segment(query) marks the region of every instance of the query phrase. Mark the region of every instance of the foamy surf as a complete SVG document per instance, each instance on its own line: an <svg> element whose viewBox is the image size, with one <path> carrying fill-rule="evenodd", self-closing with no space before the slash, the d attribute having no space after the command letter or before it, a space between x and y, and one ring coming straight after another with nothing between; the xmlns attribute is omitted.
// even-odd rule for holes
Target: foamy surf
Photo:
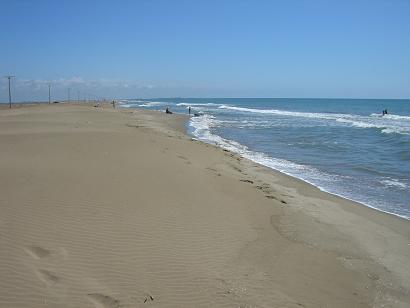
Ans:
<svg viewBox="0 0 410 308"><path fill-rule="evenodd" d="M256 163L281 172L290 176L295 177L315 186L321 190L352 201L357 202L376 210L387 213L410 220L410 216L391 212L385 209L380 204L374 205L370 204L359 198L346 195L346 193L340 192L332 184L339 181L339 176L328 174L313 167L300 164L284 159L275 158L271 157L264 153L252 151L246 146L235 141L224 138L211 132L211 128L217 126L219 121L212 116L208 115L191 118L189 124L191 128L191 133L199 140L208 143L213 144L237 154ZM384 185L401 189L406 189L407 185L395 179L388 179L380 182Z"/></svg>
<svg viewBox="0 0 410 308"><path fill-rule="evenodd" d="M204 99L161 99L173 112L186 114L190 106L192 113L202 113L203 117L195 117L190 120L189 130L195 138L209 143L213 143L263 165L301 179L326 191L402 217L410 217L410 178L409 154L410 142L410 102L396 101L349 100L265 99ZM149 103L157 100L151 99L139 104L148 109L163 110L164 106ZM373 111L387 109L390 113L384 116ZM398 183L392 179L400 179Z"/></svg>
<svg viewBox="0 0 410 308"><path fill-rule="evenodd" d="M359 128L373 128L382 129L381 133L387 133L410 134L410 117L395 115L386 115L384 116L373 114L369 116L355 115L356 114L324 113L297 112L273 109L259 109L239 107L225 105L221 105L217 108L221 109L232 110L237 112L254 113L269 115L310 118L308 119L327 120L334 121Z"/></svg>
<svg viewBox="0 0 410 308"><path fill-rule="evenodd" d="M212 103L177 103L176 106L194 107L217 107L221 106L220 104Z"/></svg>

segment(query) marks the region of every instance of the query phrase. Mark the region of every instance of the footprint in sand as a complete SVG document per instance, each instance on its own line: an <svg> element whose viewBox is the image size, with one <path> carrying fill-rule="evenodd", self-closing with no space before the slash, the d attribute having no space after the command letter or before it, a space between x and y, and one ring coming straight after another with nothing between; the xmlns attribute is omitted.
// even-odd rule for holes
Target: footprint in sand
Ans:
<svg viewBox="0 0 410 308"><path fill-rule="evenodd" d="M127 127L140 128L144 128L144 126L142 125L128 123L126 125Z"/></svg>
<svg viewBox="0 0 410 308"><path fill-rule="evenodd" d="M239 168L235 166L232 166L232 168L236 171L240 173L242 173L242 169Z"/></svg>
<svg viewBox="0 0 410 308"><path fill-rule="evenodd" d="M210 167L206 167L205 169L211 171L217 175L217 176L221 176L221 173L217 172L219 171L215 169Z"/></svg>
<svg viewBox="0 0 410 308"><path fill-rule="evenodd" d="M188 160L189 159L184 156L180 155L178 156L177 157L185 161L186 164L190 164L192 163Z"/></svg>
<svg viewBox="0 0 410 308"><path fill-rule="evenodd" d="M265 197L269 199L272 199L280 201L282 204L287 204L287 202L283 200L279 200L277 197L270 195L266 195Z"/></svg>
<svg viewBox="0 0 410 308"><path fill-rule="evenodd" d="M36 274L40 280L46 284L48 286L54 285L60 281L60 279L55 273L42 269L38 269L40 270L36 270Z"/></svg>
<svg viewBox="0 0 410 308"><path fill-rule="evenodd" d="M52 252L48 250L39 246L29 246L31 247L26 247L25 250L29 255L36 259L40 259L49 256L51 253Z"/></svg>
<svg viewBox="0 0 410 308"><path fill-rule="evenodd" d="M91 294L87 294L87 298L98 308L116 308L120 306L119 301L116 299L106 295L97 293L93 293Z"/></svg>
<svg viewBox="0 0 410 308"><path fill-rule="evenodd" d="M266 195L266 198L270 199L279 200L274 196L270 195Z"/></svg>
<svg viewBox="0 0 410 308"><path fill-rule="evenodd" d="M266 194L270 194L274 192L275 192L275 190L271 188L268 184L264 183L262 185L258 185L254 187L256 188L263 191Z"/></svg>
<svg viewBox="0 0 410 308"><path fill-rule="evenodd" d="M154 297L150 294L146 294L144 298L144 301L142 302L147 303L153 301L154 301Z"/></svg>
<svg viewBox="0 0 410 308"><path fill-rule="evenodd" d="M295 197L287 194L281 194L282 196L290 198L294 198Z"/></svg>
<svg viewBox="0 0 410 308"><path fill-rule="evenodd" d="M244 179L240 179L241 182L249 183L253 184L254 182L252 180Z"/></svg>
<svg viewBox="0 0 410 308"><path fill-rule="evenodd" d="M209 170L215 172L217 172L217 170L213 168L209 167L207 167L204 169Z"/></svg>

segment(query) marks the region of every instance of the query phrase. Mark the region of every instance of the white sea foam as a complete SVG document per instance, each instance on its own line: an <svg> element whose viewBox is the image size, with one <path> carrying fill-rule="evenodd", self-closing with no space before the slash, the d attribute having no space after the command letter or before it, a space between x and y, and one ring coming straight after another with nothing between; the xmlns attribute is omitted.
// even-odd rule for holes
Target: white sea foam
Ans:
<svg viewBox="0 0 410 308"><path fill-rule="evenodd" d="M164 102L148 101L140 100L124 100L118 102L120 107L126 108L139 107L148 107L163 106L169 103Z"/></svg>
<svg viewBox="0 0 410 308"><path fill-rule="evenodd" d="M339 118L335 120L337 121L337 122L349 124L356 127L361 128L371 128L376 127L377 129L377 125L374 125L374 124L361 121L357 120L356 121L354 120L342 118Z"/></svg>
<svg viewBox="0 0 410 308"><path fill-rule="evenodd" d="M140 100L130 99L131 100L127 100L127 102L132 103L141 103L146 102L144 100Z"/></svg>
<svg viewBox="0 0 410 308"><path fill-rule="evenodd" d="M376 114L372 114L369 116L349 114L331 113L296 112L272 109L258 109L239 107L224 105L220 105L219 109L233 110L239 112L264 114L269 115L273 115L293 117L301 117L313 119L334 121L359 128L374 128L381 129L381 133L387 133L410 134L410 117L390 114L390 115L381 116Z"/></svg>
<svg viewBox="0 0 410 308"><path fill-rule="evenodd" d="M380 183L387 187L391 187L401 189L403 190L407 188L408 186L404 183L396 179L388 178L390 179L381 180Z"/></svg>
<svg viewBox="0 0 410 308"><path fill-rule="evenodd" d="M354 127L363 128L374 128L381 129L382 133L390 134L391 133L406 134L410 134L410 122L406 123L401 121L390 121L382 119L375 120L371 118L362 117L362 118L357 120L341 119L336 120L339 122L348 123Z"/></svg>
<svg viewBox="0 0 410 308"><path fill-rule="evenodd" d="M219 106L220 109L236 110L234 111L244 112L264 114L269 114L287 116L301 117L317 119L326 119L333 120L344 117L348 118L350 117L354 117L354 115L344 114L319 113L301 112L287 111L283 110L271 109L258 109L239 107L224 105Z"/></svg>
<svg viewBox="0 0 410 308"><path fill-rule="evenodd" d="M211 132L212 128L219 126L221 122L211 115L203 115L205 116L191 118L189 125L193 129L192 134L199 140L219 146L232 152L240 154L243 157L272 169L280 171L285 174L296 177L327 192L355 202L360 202L365 205L376 210L387 213L406 219L410 220L410 216L399 214L385 208L384 204L379 204L373 200L373 206L364 200L360 201L345 196L350 195L348 191L344 192L336 192L325 187L334 187L336 182L343 180L343 176L333 175L323 172L313 167L295 163L284 159L273 158L263 153L252 151L247 147L235 141L223 138ZM405 189L409 188L406 184L396 179L388 178L379 182L382 184L400 189ZM336 185L340 188L342 186Z"/></svg>
<svg viewBox="0 0 410 308"><path fill-rule="evenodd" d="M138 100L128 99L124 99L119 101L118 102L119 107L128 108L135 107L139 105L137 103L143 102L144 101Z"/></svg>
<svg viewBox="0 0 410 308"><path fill-rule="evenodd" d="M177 103L176 106L180 106L193 107L217 107L221 106L221 104L209 103Z"/></svg>
<svg viewBox="0 0 410 308"><path fill-rule="evenodd" d="M410 131L401 129L399 128L384 128L386 129L382 129L381 132L387 134L395 133L400 134L410 135Z"/></svg>
<svg viewBox="0 0 410 308"><path fill-rule="evenodd" d="M397 115L393 114L388 114L384 115L372 113L370 116L373 117L387 119L401 120L410 121L410 116Z"/></svg>
<svg viewBox="0 0 410 308"><path fill-rule="evenodd" d="M140 101L144 103L142 104L137 105L140 107L148 107L161 106L169 104L169 103L164 102L150 101Z"/></svg>
<svg viewBox="0 0 410 308"><path fill-rule="evenodd" d="M238 154L257 163L282 172L289 175L299 177L312 184L310 181L317 180L321 181L325 179L330 181L334 180L334 176L324 173L313 167L295 163L284 159L274 158L260 152L252 151L246 146L235 141L223 138L222 137L211 132L212 128L218 126L222 123L210 115L203 115L205 116L191 118L190 125L193 129L192 134L200 140L217 145L223 148Z"/></svg>

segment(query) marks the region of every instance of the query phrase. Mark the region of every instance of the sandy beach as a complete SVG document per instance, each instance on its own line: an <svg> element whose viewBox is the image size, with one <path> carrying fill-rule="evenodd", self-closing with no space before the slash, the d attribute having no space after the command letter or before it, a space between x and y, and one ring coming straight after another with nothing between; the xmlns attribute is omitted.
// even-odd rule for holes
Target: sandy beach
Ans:
<svg viewBox="0 0 410 308"><path fill-rule="evenodd" d="M142 110L115 110L107 103L102 109L85 104L46 104L34 106L0 110L0 307L304 307L410 307L410 222L326 193L306 183L266 168L220 148L197 141L185 134L185 116Z"/></svg>

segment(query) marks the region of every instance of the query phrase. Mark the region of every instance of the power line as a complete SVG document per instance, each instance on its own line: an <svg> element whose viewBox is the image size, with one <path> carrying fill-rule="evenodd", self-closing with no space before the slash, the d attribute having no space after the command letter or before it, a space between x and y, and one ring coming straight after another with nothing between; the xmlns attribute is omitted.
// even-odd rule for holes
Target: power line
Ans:
<svg viewBox="0 0 410 308"><path fill-rule="evenodd" d="M10 109L12 107L11 96L11 83L10 85L11 78L12 78L16 76L9 75L4 77L8 79L8 84L9 100L9 105Z"/></svg>
<svg viewBox="0 0 410 308"><path fill-rule="evenodd" d="M48 86L48 92L49 100L49 104L51 104L51 83L49 83Z"/></svg>

